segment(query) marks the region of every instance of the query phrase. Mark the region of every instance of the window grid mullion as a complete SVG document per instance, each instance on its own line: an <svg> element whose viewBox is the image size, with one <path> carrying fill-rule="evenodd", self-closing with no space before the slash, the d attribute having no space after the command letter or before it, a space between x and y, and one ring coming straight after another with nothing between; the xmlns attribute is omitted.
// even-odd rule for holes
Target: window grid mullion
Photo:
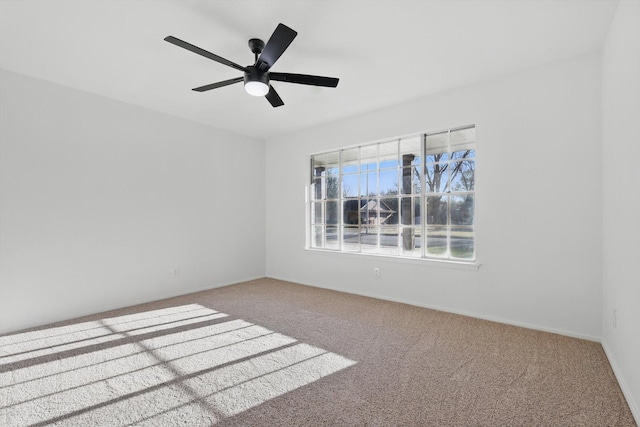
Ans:
<svg viewBox="0 0 640 427"><path fill-rule="evenodd" d="M401 230L403 226L402 221L401 199L402 187L402 176L401 172L402 164L400 153L400 144L401 142L399 138L397 142L396 159L396 179L398 183L398 190L396 196L397 213L398 221L396 232L396 249L400 255L401 254L402 240L402 235Z"/></svg>
<svg viewBox="0 0 640 427"><path fill-rule="evenodd" d="M358 172L357 176L358 184L358 191L356 200L357 220L357 227L358 243L357 252L360 253L362 252L361 236L362 226L361 215L360 208L361 210L362 186L362 147L358 147L358 160L357 158Z"/></svg>
<svg viewBox="0 0 640 427"><path fill-rule="evenodd" d="M337 232L338 244L338 250L341 251L343 250L343 233L342 206L343 202L342 187L342 150L340 150L338 157L338 187L337 202L338 206L337 209L337 213L338 217L336 219Z"/></svg>
<svg viewBox="0 0 640 427"><path fill-rule="evenodd" d="M375 198L378 209L377 215L374 224L376 228L376 251L379 255L381 252L381 235L380 212L380 204L381 200L380 195L381 166L380 151L380 144L378 143L376 147L376 163L377 161L376 170L377 177L376 182L376 189Z"/></svg>
<svg viewBox="0 0 640 427"><path fill-rule="evenodd" d="M421 153L421 164L422 168L421 179L420 188L421 186L421 196L420 194L421 202L421 258L426 258L426 244L427 240L426 227L427 214L426 195L426 159L426 133L422 134Z"/></svg>
<svg viewBox="0 0 640 427"><path fill-rule="evenodd" d="M451 132L450 129L447 133L447 150L448 154L447 169L447 192L446 196L447 208L446 240L446 252L445 254L447 259L451 259L451 236L450 238L451 228L450 226L451 222L451 200L450 193L451 189L450 187L451 165L451 158L452 154L451 147Z"/></svg>

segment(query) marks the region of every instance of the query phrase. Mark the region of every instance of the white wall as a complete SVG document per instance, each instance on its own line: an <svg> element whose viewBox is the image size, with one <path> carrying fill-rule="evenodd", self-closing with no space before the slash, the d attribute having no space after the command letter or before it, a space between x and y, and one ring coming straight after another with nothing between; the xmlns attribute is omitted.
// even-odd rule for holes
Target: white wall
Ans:
<svg viewBox="0 0 640 427"><path fill-rule="evenodd" d="M264 276L264 143L177 118L2 70L0 85L0 171L0 333L192 291ZM175 278L173 268L179 269Z"/></svg>
<svg viewBox="0 0 640 427"><path fill-rule="evenodd" d="M601 329L601 132L601 77L599 52L548 65L305 131L268 140L266 149L267 239L267 276L473 315L598 340ZM404 262L369 256L326 254L305 250L305 213L304 190L309 174L309 154L317 152L416 132L436 130L473 123L477 124L477 251L482 265L478 271L449 269L418 262ZM374 279L373 267L381 267L381 279Z"/></svg>
<svg viewBox="0 0 640 427"><path fill-rule="evenodd" d="M640 253L640 203L637 186L640 182L640 169L637 164L640 157L640 73L640 1L621 1L614 17L603 52L603 307L602 342L635 417L640 423L640 282L636 267ZM613 309L617 314L617 327L613 326Z"/></svg>

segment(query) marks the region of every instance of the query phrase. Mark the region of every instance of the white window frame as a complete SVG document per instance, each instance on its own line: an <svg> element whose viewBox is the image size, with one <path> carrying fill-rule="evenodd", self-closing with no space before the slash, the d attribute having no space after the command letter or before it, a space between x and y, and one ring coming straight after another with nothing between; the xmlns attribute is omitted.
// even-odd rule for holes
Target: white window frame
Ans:
<svg viewBox="0 0 640 427"><path fill-rule="evenodd" d="M330 253L384 256L405 260L432 261L448 263L477 265L477 241L475 203L478 188L475 184L475 166L477 162L477 154L475 141L475 125L467 125L439 131L427 132L313 154L310 157L310 174L311 184L308 188L305 199L307 204L307 249ZM381 156L380 146L396 141L397 149L395 169L397 173L397 191L394 195L386 194L387 199L396 201L396 212L397 218L395 238L398 240L395 246L381 246L382 222L377 224L375 252L363 251L363 245L361 240L363 228L370 228L368 224L363 227L360 211L364 200L369 207L370 200L375 200L379 215L384 208L381 200L385 198L380 189ZM462 143L472 155L462 160L473 166L471 175L473 181L471 189L451 191L451 166L462 158L450 159L453 152L451 137L452 133L473 129L473 139ZM444 151L430 153L427 147L427 138L447 134L447 157L439 165L447 164L447 185L442 192L429 192L426 184L427 156L436 153L441 155ZM410 184L412 188L409 193L404 193L407 189L403 183L403 168L408 167L403 162L402 141L410 141L416 138L420 140L420 162L417 166L411 163L411 169L415 166L419 167L420 193L413 193L413 178ZM363 195L361 187L363 174L361 153L363 148L375 147L377 152L376 161L376 186L375 197L369 194ZM337 186L337 198L327 199L327 178L334 175L320 174L314 168L314 159L324 156L331 156L335 158L337 154L337 182L332 183ZM470 224L452 224L450 202L451 196L462 196L473 204L472 215L473 219ZM432 196L439 197L438 204L444 196L446 200L446 225L427 224L427 199ZM452 232L455 228L461 235L468 229L472 245L471 256L460 250L466 256L455 256L452 251ZM435 254L427 249L431 233L437 226L446 231L446 246L442 254ZM358 149L356 173L345 175L343 153ZM355 225L345 222L344 207L347 201L357 201L358 213L358 221ZM358 187L354 197L348 197L344 195L343 176L357 177ZM358 233L357 250L350 250L344 246L344 232L352 228ZM417 252L414 243L410 245L413 249L410 255L403 254L403 236L420 237L420 248ZM403 200L410 200L411 218L410 224L406 224L407 217L402 218L400 213ZM336 214L335 223L327 223L328 203L332 203L332 213ZM420 220L418 225L414 221L416 210L414 201L419 203ZM321 245L314 245L316 233L322 229ZM327 229L335 233L335 239L327 239ZM327 241L336 242L327 248ZM405 235L403 229L413 229ZM320 221L316 221L317 213L321 215ZM316 184L319 182L323 182L319 190ZM318 199L315 193L319 191L322 193ZM390 249L386 252L380 249L384 247ZM336 164L328 161L326 166Z"/></svg>

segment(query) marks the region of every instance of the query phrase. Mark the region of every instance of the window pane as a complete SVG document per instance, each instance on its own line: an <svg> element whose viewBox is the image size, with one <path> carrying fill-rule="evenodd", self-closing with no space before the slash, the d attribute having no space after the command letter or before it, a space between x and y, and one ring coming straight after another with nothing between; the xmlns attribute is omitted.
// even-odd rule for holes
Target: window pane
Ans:
<svg viewBox="0 0 640 427"><path fill-rule="evenodd" d="M420 227L403 227L401 233L401 238L402 240L401 244L400 253L404 256L417 257L421 257L420 238Z"/></svg>
<svg viewBox="0 0 640 427"><path fill-rule="evenodd" d="M354 148L341 151L342 159L342 173L352 173L358 171L358 154L359 148Z"/></svg>
<svg viewBox="0 0 640 427"><path fill-rule="evenodd" d="M379 225L385 225L398 224L399 207L399 203L398 198L388 198L380 199L379 204L380 205L376 204L375 208L378 213L379 217Z"/></svg>
<svg viewBox="0 0 640 427"><path fill-rule="evenodd" d="M313 170L313 175L316 176L320 176L321 174L325 169L327 163L326 160L326 154L322 154L318 155L312 156Z"/></svg>
<svg viewBox="0 0 640 427"><path fill-rule="evenodd" d="M427 213L427 225L447 225L448 196L436 196L434 197L427 197L426 205Z"/></svg>
<svg viewBox="0 0 640 427"><path fill-rule="evenodd" d="M339 171L339 152L335 151L337 152L327 153L326 158L326 173L329 174L334 175L338 175Z"/></svg>
<svg viewBox="0 0 640 427"><path fill-rule="evenodd" d="M380 170L380 180L379 187L380 195L398 194L399 187L398 182L398 172L395 168L390 170Z"/></svg>
<svg viewBox="0 0 640 427"><path fill-rule="evenodd" d="M332 226L326 226L325 244L325 248L335 250L339 249L338 232L338 227Z"/></svg>
<svg viewBox="0 0 640 427"><path fill-rule="evenodd" d="M426 136L426 155L441 153L449 152L449 145L448 147L449 136L448 132L441 132L443 133L432 134Z"/></svg>
<svg viewBox="0 0 640 427"><path fill-rule="evenodd" d="M427 164L426 167L425 183L426 187L426 192L446 192L448 189L448 175L449 163L437 163L435 164Z"/></svg>
<svg viewBox="0 0 640 427"><path fill-rule="evenodd" d="M473 149L475 144L475 127L468 128L451 131L450 136L451 151L455 151L468 150Z"/></svg>
<svg viewBox="0 0 640 427"><path fill-rule="evenodd" d="M356 227L343 227L343 232L342 251L360 251L359 236L359 229Z"/></svg>
<svg viewBox="0 0 640 427"><path fill-rule="evenodd" d="M445 162L449 160L449 153L444 153L431 154L426 156L427 164L431 163L440 162Z"/></svg>
<svg viewBox="0 0 640 427"><path fill-rule="evenodd" d="M474 225L474 195L467 195L461 196L451 195L451 225Z"/></svg>
<svg viewBox="0 0 640 427"><path fill-rule="evenodd" d="M358 225L359 221L359 213L360 215L359 209L360 199L354 199L352 200L347 200L343 202L343 224L348 225Z"/></svg>
<svg viewBox="0 0 640 427"><path fill-rule="evenodd" d="M360 196L377 196L377 172L369 172L367 173L362 173L360 176Z"/></svg>
<svg viewBox="0 0 640 427"><path fill-rule="evenodd" d="M326 223L329 224L338 224L338 202L336 201L328 201L330 202L326 202L326 213L325 211L326 219Z"/></svg>
<svg viewBox="0 0 640 427"><path fill-rule="evenodd" d="M356 164L351 164L347 165L343 165L342 169L342 173L354 173L358 172L358 165Z"/></svg>
<svg viewBox="0 0 640 427"><path fill-rule="evenodd" d="M366 225L378 225L378 215L379 211L378 207L378 203L376 199L370 199L364 200L364 199L360 201L360 208L359 212L360 223Z"/></svg>
<svg viewBox="0 0 640 427"><path fill-rule="evenodd" d="M380 162L380 169L395 168L398 166L398 141L390 141L392 142L383 143L379 144Z"/></svg>
<svg viewBox="0 0 640 427"><path fill-rule="evenodd" d="M419 197L415 197L414 196L413 201L414 217L413 215L414 220L413 224L416 225L421 225L422 223L422 199Z"/></svg>
<svg viewBox="0 0 640 427"><path fill-rule="evenodd" d="M379 226L363 226L359 228L360 248L361 252L366 253L371 253L373 254L378 253L378 234Z"/></svg>
<svg viewBox="0 0 640 427"><path fill-rule="evenodd" d="M396 255L399 253L398 244L398 228L396 227L381 226L380 231L380 254L392 255Z"/></svg>
<svg viewBox="0 0 640 427"><path fill-rule="evenodd" d="M314 248L323 248L324 246L324 227L322 226L312 226L311 235L311 247Z"/></svg>
<svg viewBox="0 0 640 427"><path fill-rule="evenodd" d="M326 186L326 199L337 199L339 196L339 184L338 175L331 173L326 176L324 181Z"/></svg>
<svg viewBox="0 0 640 427"><path fill-rule="evenodd" d="M458 162L451 163L452 170L451 175L451 191L473 191L475 184L475 163L472 159Z"/></svg>
<svg viewBox="0 0 640 427"><path fill-rule="evenodd" d="M378 148L377 144L370 145L364 146L360 148L361 162L361 168L363 171L367 170L372 171L376 171L378 163Z"/></svg>
<svg viewBox="0 0 640 427"><path fill-rule="evenodd" d="M400 214L400 223L403 225L421 225L421 199L418 197L405 197L401 199Z"/></svg>
<svg viewBox="0 0 640 427"><path fill-rule="evenodd" d="M430 256L446 256L447 250L447 227L428 227L426 231L427 234L426 239L426 248L425 253Z"/></svg>
<svg viewBox="0 0 640 427"><path fill-rule="evenodd" d="M402 190L401 188L403 194L420 194L420 177L418 172L418 168L414 167L410 167L408 168L403 168L401 174L402 172Z"/></svg>
<svg viewBox="0 0 640 427"><path fill-rule="evenodd" d="M397 169L397 168L399 164L397 157L395 159L391 160L381 160L380 164L380 168L381 170L388 169L386 170L393 169Z"/></svg>
<svg viewBox="0 0 640 427"><path fill-rule="evenodd" d="M451 156L453 160L470 159L474 158L475 156L475 150L471 149L469 150L465 150L457 151L453 152Z"/></svg>
<svg viewBox="0 0 640 427"><path fill-rule="evenodd" d="M330 175L337 176L339 172L339 164L337 163L333 164L328 164L325 173L326 175Z"/></svg>
<svg viewBox="0 0 640 427"><path fill-rule="evenodd" d="M474 233L472 227L452 227L450 241L451 249L450 249L452 257L466 259L474 259Z"/></svg>
<svg viewBox="0 0 640 427"><path fill-rule="evenodd" d="M421 165L421 139L420 135L415 137L400 140L400 153L403 159L403 163L410 158L413 159L409 162L413 165ZM411 155L411 157L404 157L407 155Z"/></svg>
<svg viewBox="0 0 640 427"><path fill-rule="evenodd" d="M358 197L358 174L349 174L342 176L342 197Z"/></svg>
<svg viewBox="0 0 640 427"><path fill-rule="evenodd" d="M311 205L311 223L314 224L322 224L324 223L323 214L322 207L323 209L323 203L321 202L312 202Z"/></svg>
<svg viewBox="0 0 640 427"><path fill-rule="evenodd" d="M403 225L413 225L413 212L414 214L412 199L411 197L403 197L400 201L400 223Z"/></svg>

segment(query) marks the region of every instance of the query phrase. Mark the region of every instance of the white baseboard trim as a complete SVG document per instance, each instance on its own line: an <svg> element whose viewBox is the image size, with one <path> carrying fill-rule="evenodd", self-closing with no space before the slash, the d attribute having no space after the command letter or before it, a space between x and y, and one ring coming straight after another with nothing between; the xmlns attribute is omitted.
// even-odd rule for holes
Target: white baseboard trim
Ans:
<svg viewBox="0 0 640 427"><path fill-rule="evenodd" d="M600 337L569 331L551 328L538 325L525 323L497 317L489 316L477 313L453 309L436 305L426 304L408 300L371 293L359 292L304 282L297 280L280 277L268 276L270 278L291 282L313 287L320 288L378 299L406 304L445 312L455 314L496 322L529 329L542 331L600 343Z"/></svg>
<svg viewBox="0 0 640 427"><path fill-rule="evenodd" d="M170 292L162 294L150 296L149 298L141 298L132 300L125 305L109 305L102 308L98 311L90 311L77 313L69 317L53 319L49 321L31 324L22 325L17 328L0 328L0 335L14 333L29 329L38 327L53 323L63 322L90 315L129 307L138 305L186 295L203 291L264 278L264 276L258 276L235 280L230 282L219 283L214 285L209 285L186 289L174 292Z"/></svg>
<svg viewBox="0 0 640 427"><path fill-rule="evenodd" d="M602 339L601 344L604 350L606 356L612 369L628 405L635 420L636 424L640 425L640 409L636 401L634 400L630 390L626 383L618 365L611 351L606 342Z"/></svg>

